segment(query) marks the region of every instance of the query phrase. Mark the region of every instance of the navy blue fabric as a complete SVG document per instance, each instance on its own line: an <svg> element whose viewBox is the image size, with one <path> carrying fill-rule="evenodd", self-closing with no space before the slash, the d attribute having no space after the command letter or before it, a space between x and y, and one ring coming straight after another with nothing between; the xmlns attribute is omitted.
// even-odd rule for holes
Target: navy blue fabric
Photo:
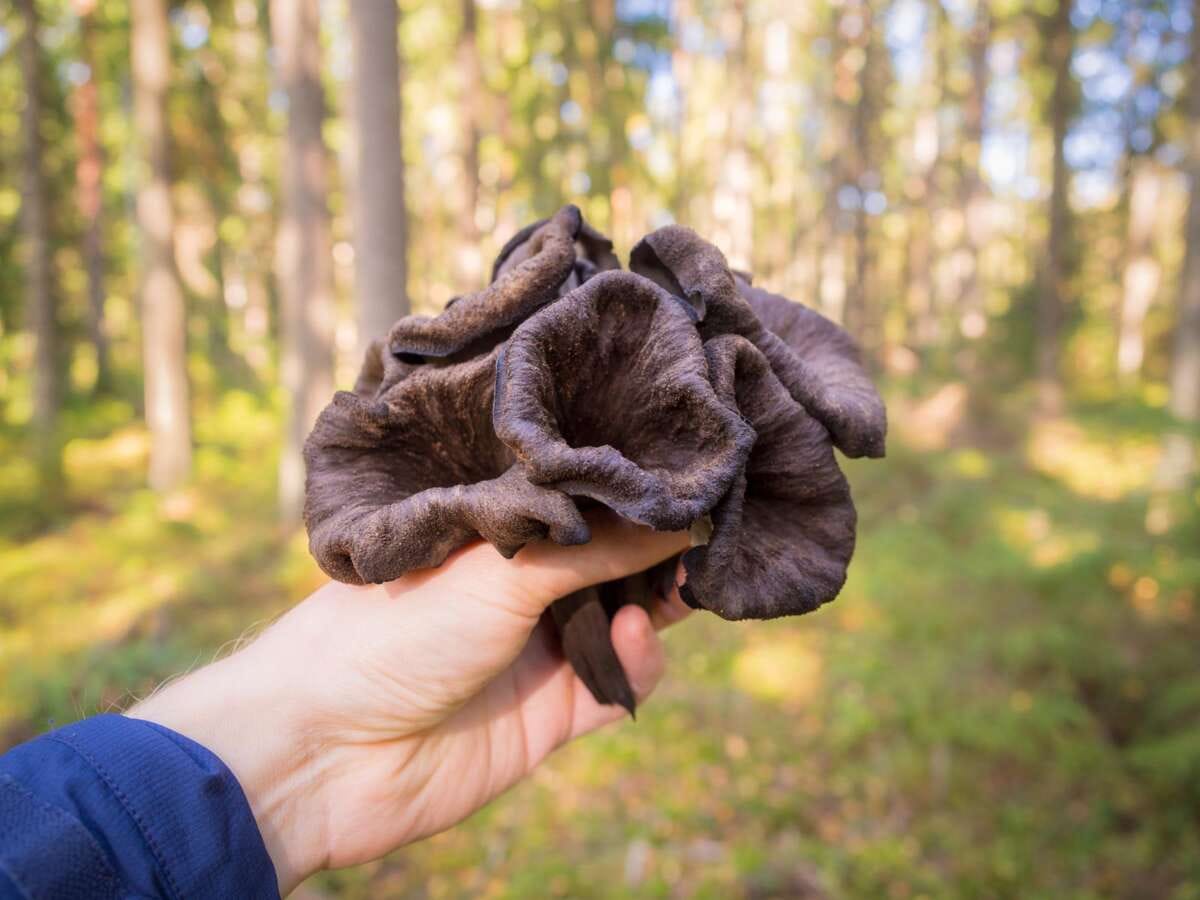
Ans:
<svg viewBox="0 0 1200 900"><path fill-rule="evenodd" d="M154 724L117 715L101 715L51 732L0 755L0 898L98 898L159 897L175 899L216 897L279 898L276 875L245 795L231 771L210 751L177 733Z"/></svg>

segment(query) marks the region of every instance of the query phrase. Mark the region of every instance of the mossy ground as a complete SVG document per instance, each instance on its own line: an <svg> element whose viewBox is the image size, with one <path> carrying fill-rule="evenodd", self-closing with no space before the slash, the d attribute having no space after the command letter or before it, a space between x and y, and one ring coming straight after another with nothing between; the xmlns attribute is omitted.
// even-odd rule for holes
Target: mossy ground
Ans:
<svg viewBox="0 0 1200 900"><path fill-rule="evenodd" d="M669 634L669 677L638 719L562 750L535 777L465 825L369 866L323 876L313 888L336 896L525 897L1200 897L1200 497L1176 498L1172 527L1158 535L1145 524L1159 419L1152 409L1114 402L1079 406L1063 421L1032 426L1017 412L991 412L974 438L896 434L887 461L848 464L861 516L859 545L848 585L836 604L803 619L732 625L698 614ZM273 521L276 416L262 401L235 391L199 417L194 486L163 502L140 487L147 444L125 409L98 406L72 422L61 508L48 509L33 488L32 471L11 435L0 440L0 730L4 747L55 723L123 705L174 672L201 664L321 583L300 535L282 530Z"/></svg>

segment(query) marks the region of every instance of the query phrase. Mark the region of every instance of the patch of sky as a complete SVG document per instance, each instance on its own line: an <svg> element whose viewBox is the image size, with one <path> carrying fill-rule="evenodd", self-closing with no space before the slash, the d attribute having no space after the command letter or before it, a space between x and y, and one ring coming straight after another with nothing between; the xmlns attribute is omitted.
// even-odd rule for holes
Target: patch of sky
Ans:
<svg viewBox="0 0 1200 900"><path fill-rule="evenodd" d="M924 41L927 17L926 5L918 0L896 0L885 18L885 40L891 54L896 78L902 83L910 84L919 81L925 64Z"/></svg>
<svg viewBox="0 0 1200 900"><path fill-rule="evenodd" d="M60 73L60 77L71 84L77 86L84 84L88 81L91 75L91 68L84 62L77 60L72 60L65 63L62 67Z"/></svg>
<svg viewBox="0 0 1200 900"><path fill-rule="evenodd" d="M1029 147L1029 139L1026 133L1014 130L991 130L983 136L981 156L981 166L988 182L997 190L1017 190L1021 180L1027 170Z"/></svg>
<svg viewBox="0 0 1200 900"><path fill-rule="evenodd" d="M1117 165L1123 153L1124 141L1119 114L1112 110L1102 110L1082 118L1066 137L1064 144L1064 154L1067 164L1074 169L1108 169Z"/></svg>
<svg viewBox="0 0 1200 900"><path fill-rule="evenodd" d="M579 103L571 99L569 99L561 104L559 113L562 121L569 126L578 126L583 120L583 110Z"/></svg>
<svg viewBox="0 0 1200 900"><path fill-rule="evenodd" d="M649 19L659 19L664 20L669 17L673 5L672 0L619 0L616 4L616 16L623 21L639 21Z"/></svg>
<svg viewBox="0 0 1200 900"><path fill-rule="evenodd" d="M589 174L580 170L571 175L569 182L569 187L572 193L579 195L587 195L591 187L591 180Z"/></svg>
<svg viewBox="0 0 1200 900"><path fill-rule="evenodd" d="M174 11L170 16L179 38L181 44L185 50L193 51L207 44L209 39L209 18L206 10L189 7L183 7Z"/></svg>
<svg viewBox="0 0 1200 900"><path fill-rule="evenodd" d="M679 110L677 83L669 69L657 71L650 78L646 93L646 108L649 115L653 118L661 121L674 119Z"/></svg>
<svg viewBox="0 0 1200 900"><path fill-rule="evenodd" d="M857 186L850 184L842 184L837 191L836 198L839 208L846 211L854 211L858 210L861 204L862 200L861 194Z"/></svg>

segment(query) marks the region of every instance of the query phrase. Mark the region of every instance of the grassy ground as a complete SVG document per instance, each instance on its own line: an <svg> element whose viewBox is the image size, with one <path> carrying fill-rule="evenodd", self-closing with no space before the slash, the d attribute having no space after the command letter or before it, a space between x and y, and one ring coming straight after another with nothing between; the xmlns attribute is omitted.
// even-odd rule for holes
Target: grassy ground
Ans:
<svg viewBox="0 0 1200 900"><path fill-rule="evenodd" d="M1200 497L1182 498L1170 531L1146 533L1146 488L1156 446L1154 417L1141 407L1081 407L1064 421L1027 428L1018 411L990 411L976 428L955 427L955 397L940 392L924 399L892 398L897 434L886 462L848 465L861 513L860 543L849 583L837 604L803 619L733 625L700 614L670 633L669 679L636 721L562 751L536 776L468 824L373 865L321 877L313 888L336 896L525 897L1200 897L1200 552ZM275 422L249 395L232 394L200 421L196 485L164 506L138 487L146 442L112 410L111 421L81 424L68 450L68 514L40 522L25 465L10 443L0 455L0 726L4 745L62 721L122 704L163 677L211 658L221 645L301 596L320 579L299 538L271 524Z"/></svg>

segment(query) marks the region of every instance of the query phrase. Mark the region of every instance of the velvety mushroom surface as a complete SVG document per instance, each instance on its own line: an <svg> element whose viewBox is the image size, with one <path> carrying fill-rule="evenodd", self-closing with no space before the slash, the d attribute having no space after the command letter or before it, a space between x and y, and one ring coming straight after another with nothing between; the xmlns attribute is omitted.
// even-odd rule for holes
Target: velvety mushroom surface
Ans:
<svg viewBox="0 0 1200 900"><path fill-rule="evenodd" d="M621 271L611 243L570 206L514 235L501 252L485 289L454 299L437 317L406 316L371 344L352 392L339 392L319 418L306 445L307 483L305 514L311 552L330 577L351 583L386 582L414 569L439 565L454 548L481 537L508 557L535 539L575 545L591 538L580 508L599 505L659 530L692 530L695 547L683 554L680 594L690 604L729 619L767 618L811 611L837 596L855 546L855 511L833 447L851 456L883 456L886 429L885 409L846 332L801 304L750 285L748 276L731 271L719 250L685 227L671 225L647 235L631 252L630 271ZM596 699L633 709L634 697L608 637L609 620L623 602L651 602L670 589L676 566L673 560L637 577L576 593L551 607L566 656Z"/></svg>

